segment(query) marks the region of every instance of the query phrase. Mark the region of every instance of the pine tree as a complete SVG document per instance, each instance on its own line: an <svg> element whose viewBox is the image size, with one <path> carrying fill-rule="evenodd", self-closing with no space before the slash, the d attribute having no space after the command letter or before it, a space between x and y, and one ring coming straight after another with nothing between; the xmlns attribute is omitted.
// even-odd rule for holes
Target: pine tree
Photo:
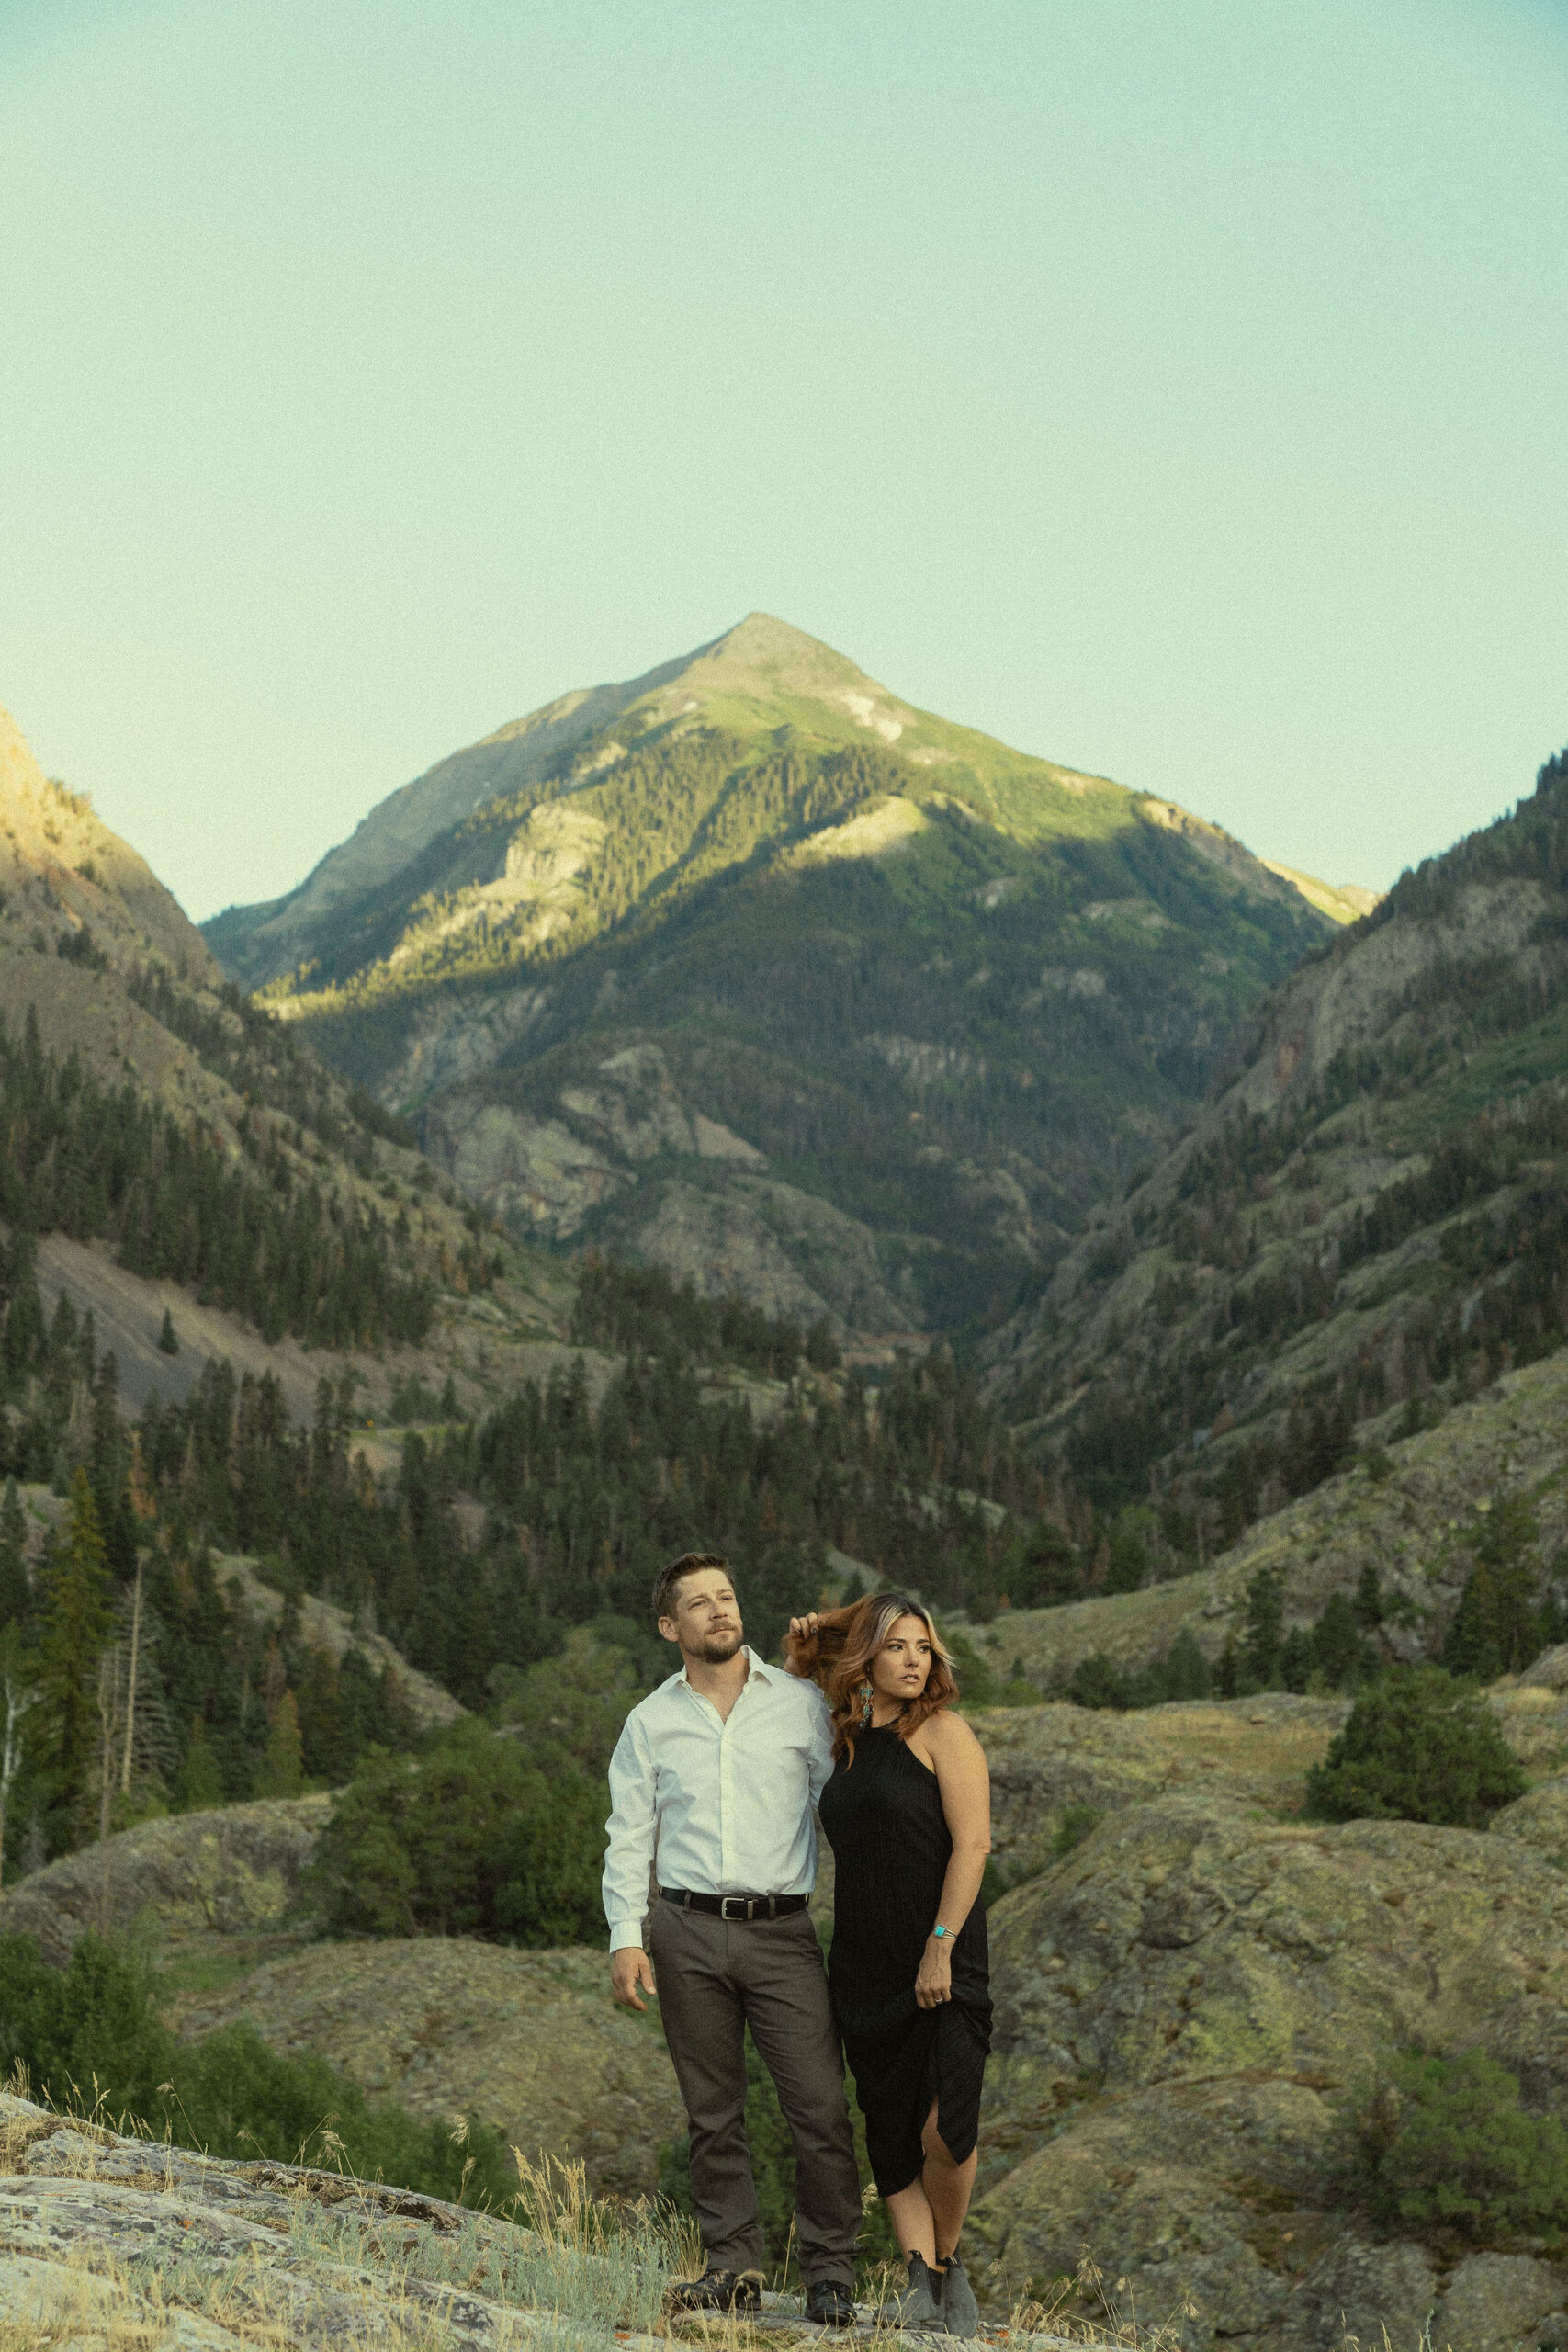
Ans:
<svg viewBox="0 0 1568 2352"><path fill-rule="evenodd" d="M1312 1635L1303 1627L1295 1626L1286 1634L1280 1653L1279 1670L1280 1681L1287 1691L1298 1694L1305 1691L1315 1663Z"/></svg>
<svg viewBox="0 0 1568 2352"><path fill-rule="evenodd" d="M179 1352L179 1341L175 1332L169 1309L165 1307L157 1343L159 1350L168 1355L173 1356Z"/></svg>
<svg viewBox="0 0 1568 2352"><path fill-rule="evenodd" d="M31 1594L26 1562L27 1520L15 1476L6 1480L4 1498L0 1502L0 1625L25 1623L30 1611Z"/></svg>
<svg viewBox="0 0 1568 2352"><path fill-rule="evenodd" d="M109 1589L104 1544L86 1470L78 1468L71 1486L69 1524L53 1546L43 1595L39 1677L46 1755L53 1783L54 1806L60 1832L68 1838L83 1822L90 1793L97 1726L97 1679L99 1660L109 1625Z"/></svg>
<svg viewBox="0 0 1568 2352"><path fill-rule="evenodd" d="M299 1795L303 1783L302 1747L299 1713L292 1690L285 1689L279 1701L255 1783L256 1796L286 1798Z"/></svg>
<svg viewBox="0 0 1568 2352"><path fill-rule="evenodd" d="M223 1802L223 1791L216 1757L207 1738L205 1724L199 1714L194 1718L185 1758L175 1783L175 1797L180 1809L186 1811L206 1810L219 1806Z"/></svg>
<svg viewBox="0 0 1568 2352"><path fill-rule="evenodd" d="M1314 1664L1333 1689L1339 1689L1356 1670L1361 1660L1362 1639L1355 1606L1343 1592L1332 1594L1311 1635Z"/></svg>
<svg viewBox="0 0 1568 2352"><path fill-rule="evenodd" d="M0 1881L3 1881L6 1826L12 1792L26 1761L22 1728L25 1717L37 1706L39 1694L25 1674L18 1634L14 1623L0 1629Z"/></svg>
<svg viewBox="0 0 1568 2352"><path fill-rule="evenodd" d="M1280 1571L1264 1568L1256 1573L1247 1585L1244 1643L1244 1656L1247 1675L1258 1688L1269 1689L1277 1683L1283 1636L1283 1579Z"/></svg>
<svg viewBox="0 0 1568 2352"><path fill-rule="evenodd" d="M1204 1699L1209 1695L1212 1678L1210 1668L1190 1628L1184 1628L1172 1645L1164 1663L1164 1682L1168 1698L1174 1701Z"/></svg>
<svg viewBox="0 0 1568 2352"><path fill-rule="evenodd" d="M1536 1553L1540 1527L1524 1497L1511 1496L1495 1500L1477 1546L1476 1566L1467 1581L1443 1647L1443 1662L1451 1671L1490 1680L1501 1673L1517 1673L1535 1657L1540 1645L1540 1628L1536 1608L1540 1578Z"/></svg>

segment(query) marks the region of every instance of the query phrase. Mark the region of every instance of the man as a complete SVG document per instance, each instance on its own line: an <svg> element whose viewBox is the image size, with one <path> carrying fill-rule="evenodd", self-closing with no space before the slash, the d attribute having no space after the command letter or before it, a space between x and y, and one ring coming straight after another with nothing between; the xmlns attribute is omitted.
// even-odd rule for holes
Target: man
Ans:
<svg viewBox="0 0 1568 2352"><path fill-rule="evenodd" d="M655 1992L689 2120L691 2176L705 2254L705 2274L675 2290L679 2308L744 2312L758 2309L764 2242L743 2123L746 2026L773 2078L795 2143L797 2238L809 2319L830 2326L852 2321L853 2256L862 2207L840 2048L818 1943L806 1906L815 1876L814 1804L832 1769L827 1703L815 1685L761 1662L748 1648L727 1561L709 1554L686 1554L661 1573L653 1593L660 1634L679 1646L684 1667L630 1713L608 1769L613 1805L603 1893L610 1928L612 1992L617 2003L640 2011ZM649 1869L657 1864L658 1897L649 1905Z"/></svg>

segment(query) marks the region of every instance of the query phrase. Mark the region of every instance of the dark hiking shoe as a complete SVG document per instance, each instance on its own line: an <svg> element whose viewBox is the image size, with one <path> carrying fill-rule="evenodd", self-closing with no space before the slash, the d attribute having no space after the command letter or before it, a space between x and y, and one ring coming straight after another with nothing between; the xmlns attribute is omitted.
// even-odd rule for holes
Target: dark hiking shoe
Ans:
<svg viewBox="0 0 1568 2352"><path fill-rule="evenodd" d="M852 2326L856 2318L852 2291L850 2287L837 2280L817 2280L808 2287L806 2297L805 2316L811 2323L827 2327L841 2328Z"/></svg>
<svg viewBox="0 0 1568 2352"><path fill-rule="evenodd" d="M942 2321L947 2334L951 2336L971 2338L978 2333L979 2316L976 2299L961 2260L955 2252L948 2260L941 2289L941 2306Z"/></svg>
<svg viewBox="0 0 1568 2352"><path fill-rule="evenodd" d="M941 2333L943 2325L941 2308L932 2278L923 2256L914 2252L906 2258L909 2287L903 2295L890 2299L878 2314L880 2324L907 2331Z"/></svg>
<svg viewBox="0 0 1568 2352"><path fill-rule="evenodd" d="M671 2310L702 2312L720 2312L753 2313L761 2310L761 2274L753 2272L738 2273L710 2267L698 2278L675 2282L668 2296Z"/></svg>

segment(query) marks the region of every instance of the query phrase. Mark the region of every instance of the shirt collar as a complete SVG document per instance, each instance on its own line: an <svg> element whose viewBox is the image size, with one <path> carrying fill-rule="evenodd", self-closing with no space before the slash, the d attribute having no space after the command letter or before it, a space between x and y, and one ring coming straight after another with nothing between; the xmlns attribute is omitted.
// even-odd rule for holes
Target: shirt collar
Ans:
<svg viewBox="0 0 1568 2352"><path fill-rule="evenodd" d="M748 1662L747 1682L759 1679L771 1681L779 1677L779 1670L756 1656L747 1645L742 1645L742 1652ZM693 1690L687 1668L684 1664L671 1679L672 1684Z"/></svg>

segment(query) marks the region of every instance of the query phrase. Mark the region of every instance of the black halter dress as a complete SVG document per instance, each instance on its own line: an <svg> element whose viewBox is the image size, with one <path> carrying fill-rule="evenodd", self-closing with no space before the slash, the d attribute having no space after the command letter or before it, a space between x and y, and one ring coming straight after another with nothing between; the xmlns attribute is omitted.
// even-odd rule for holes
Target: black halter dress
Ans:
<svg viewBox="0 0 1568 2352"><path fill-rule="evenodd" d="M829 1972L833 2005L866 2127L868 2152L878 2190L886 2198L912 2185L924 2165L921 2133L933 2099L938 2102L940 2136L954 2159L962 2163L976 2146L982 2081L991 2027L986 1916L977 1899L952 1947L952 2001L931 2010L919 2008L913 1990L928 1937L939 1916L940 1896L952 1847L936 1776L889 1727L859 1732L852 1762L841 1758L819 1801L819 1819L835 1854L835 1911Z"/></svg>

